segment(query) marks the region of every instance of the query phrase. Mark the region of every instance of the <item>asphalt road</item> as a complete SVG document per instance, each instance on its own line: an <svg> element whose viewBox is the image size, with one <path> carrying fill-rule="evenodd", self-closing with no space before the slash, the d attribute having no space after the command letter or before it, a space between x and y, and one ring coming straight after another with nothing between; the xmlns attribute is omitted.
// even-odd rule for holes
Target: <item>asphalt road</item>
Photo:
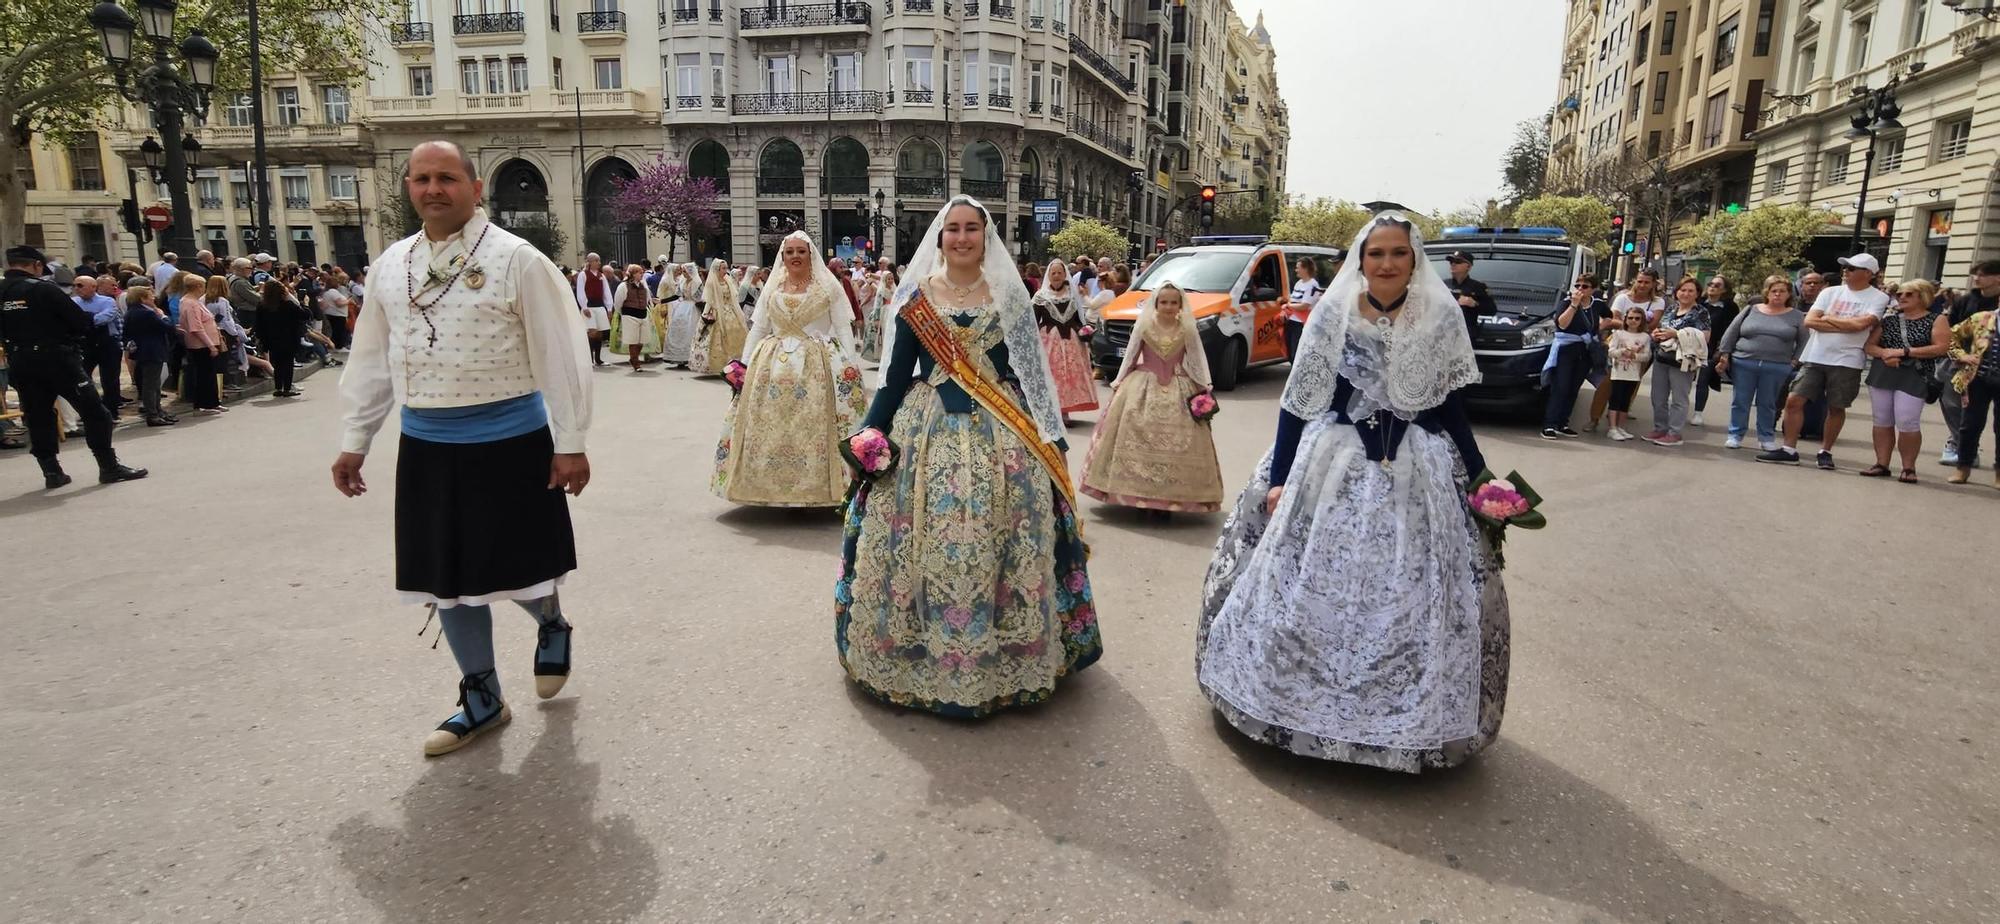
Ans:
<svg viewBox="0 0 2000 924"><path fill-rule="evenodd" d="M1413 778L1292 758L1246 741L1214 720L1191 675L1195 602L1220 516L1161 523L1085 501L1107 657L1043 706L973 725L890 709L852 694L834 660L830 624L839 527L833 515L734 509L706 490L726 389L714 379L599 372L591 488L573 505L583 564L563 595L576 629L577 671L564 695L544 704L530 695L531 621L514 610L497 613L502 673L517 714L513 725L457 754L425 761L418 742L453 707L455 668L390 592L393 425L366 470L375 491L347 501L329 487L338 418L331 374L313 376L302 401L253 400L224 417L120 434L122 454L155 474L139 484L44 491L24 453L0 456L0 549L7 670L0 674L0 917L10 921L741 921L1974 922L2000 918L2000 645L1993 560L2000 490L1943 486L1935 415L1918 487L1857 478L1866 427L1852 429L1836 473L1753 464L1709 427L1682 449L1538 440L1524 422L1480 428L1493 466L1523 470L1547 496L1551 528L1508 547L1514 630L1512 692L1501 741L1466 768ZM1281 378L1265 371L1225 398L1216 432L1233 492L1269 440Z"/></svg>

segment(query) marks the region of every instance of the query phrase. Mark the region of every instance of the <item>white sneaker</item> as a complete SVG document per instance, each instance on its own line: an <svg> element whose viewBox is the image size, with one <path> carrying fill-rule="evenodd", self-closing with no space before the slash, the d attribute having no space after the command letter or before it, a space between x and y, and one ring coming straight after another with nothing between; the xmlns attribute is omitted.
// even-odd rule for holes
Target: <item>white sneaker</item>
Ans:
<svg viewBox="0 0 2000 924"><path fill-rule="evenodd" d="M1615 441L1629 441L1635 438L1634 435L1622 428L1613 428L1608 434L1611 439Z"/></svg>
<svg viewBox="0 0 2000 924"><path fill-rule="evenodd" d="M1725 440L1724 447L1732 450L1741 448L1742 442L1740 438L1735 436L1730 436Z"/></svg>
<svg viewBox="0 0 2000 924"><path fill-rule="evenodd" d="M1695 412L1691 415L1689 423L1693 426L1704 426L1704 418L1702 412Z"/></svg>
<svg viewBox="0 0 2000 924"><path fill-rule="evenodd" d="M1775 440L1767 440L1769 441L1760 440L1759 445L1760 450L1767 452L1776 450L1780 444Z"/></svg>

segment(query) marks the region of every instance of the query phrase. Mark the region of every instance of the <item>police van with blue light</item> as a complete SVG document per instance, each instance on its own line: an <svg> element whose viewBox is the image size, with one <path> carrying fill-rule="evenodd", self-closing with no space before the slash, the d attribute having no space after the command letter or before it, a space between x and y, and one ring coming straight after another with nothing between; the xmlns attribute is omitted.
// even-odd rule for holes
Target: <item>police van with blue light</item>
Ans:
<svg viewBox="0 0 2000 924"><path fill-rule="evenodd" d="M1562 228L1546 227L1491 228L1466 226L1445 228L1437 240L1425 243L1426 257L1443 279L1452 280L1447 258L1457 252L1472 257L1470 277L1483 284L1491 296L1491 312L1468 313L1467 325L1483 380L1468 390L1469 399L1485 404L1540 407L1544 399L1539 376L1556 334L1554 318L1558 304L1579 274L1596 272L1596 256L1589 247L1569 240Z"/></svg>

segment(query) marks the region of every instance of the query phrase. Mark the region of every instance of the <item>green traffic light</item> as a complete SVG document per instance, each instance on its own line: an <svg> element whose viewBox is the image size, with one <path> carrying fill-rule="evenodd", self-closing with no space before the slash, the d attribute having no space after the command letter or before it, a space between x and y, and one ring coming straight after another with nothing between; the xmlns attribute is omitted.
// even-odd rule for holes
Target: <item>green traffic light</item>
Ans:
<svg viewBox="0 0 2000 924"><path fill-rule="evenodd" d="M1733 202L1725 205L1725 212L1732 215L1740 214L1743 210L1742 204Z"/></svg>

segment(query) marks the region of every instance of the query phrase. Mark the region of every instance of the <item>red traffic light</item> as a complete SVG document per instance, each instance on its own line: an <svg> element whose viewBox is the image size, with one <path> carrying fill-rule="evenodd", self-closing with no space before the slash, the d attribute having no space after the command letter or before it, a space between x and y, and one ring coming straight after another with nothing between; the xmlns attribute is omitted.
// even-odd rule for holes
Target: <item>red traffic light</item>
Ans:
<svg viewBox="0 0 2000 924"><path fill-rule="evenodd" d="M1621 213L1615 213L1611 218L1611 227L1615 230L1622 229L1625 225L1625 216Z"/></svg>
<svg viewBox="0 0 2000 924"><path fill-rule="evenodd" d="M1211 201L1215 200L1218 194L1217 187L1212 185L1204 185L1200 191L1200 196L1203 201Z"/></svg>

